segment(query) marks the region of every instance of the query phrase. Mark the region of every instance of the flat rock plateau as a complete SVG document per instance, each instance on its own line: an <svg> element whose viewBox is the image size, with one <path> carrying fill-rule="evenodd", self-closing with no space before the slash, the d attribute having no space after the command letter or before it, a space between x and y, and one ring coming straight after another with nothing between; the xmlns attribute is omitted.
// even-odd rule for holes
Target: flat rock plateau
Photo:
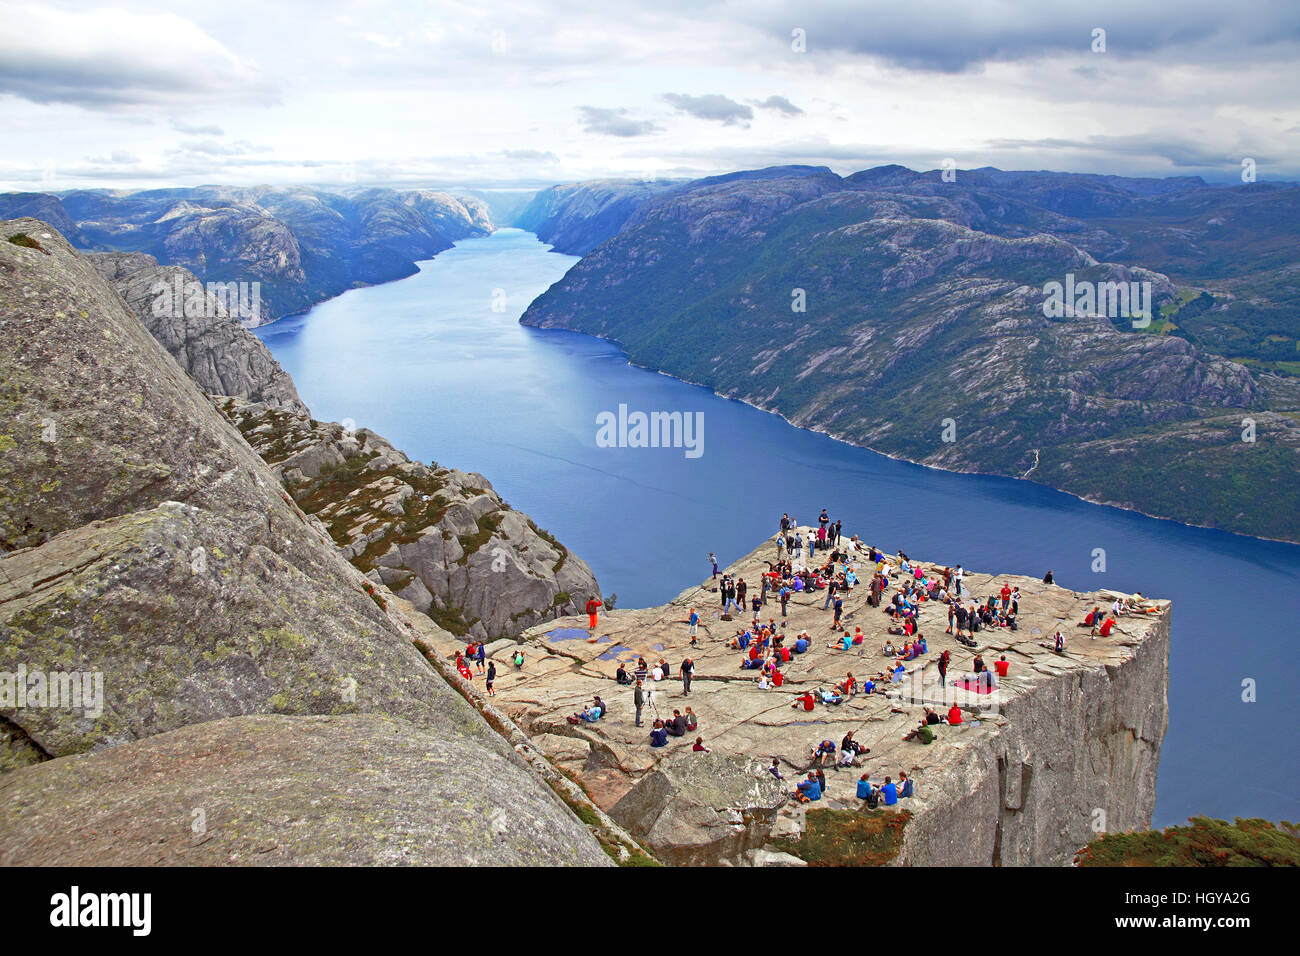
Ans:
<svg viewBox="0 0 1300 956"><path fill-rule="evenodd" d="M796 862L768 846L768 840L802 834L806 812L859 807L854 788L863 771L877 784L903 770L916 781L916 796L899 804L912 812L897 863L916 865L1062 865L1099 832L1147 828L1154 804L1159 751L1166 727L1170 603L1146 599L1150 613L1124 615L1108 639L1075 626L1094 605L1110 606L1116 592L1078 593L1031 578L966 572L963 592L982 601L1006 583L1021 590L1018 630L983 629L972 649L945 632L947 610L927 604L920 618L929 653L909 664L909 681L808 711L791 706L795 696L842 681L850 671L860 680L885 670L889 589L880 608L869 607L867 586L856 586L843 603L845 625L865 632L863 644L847 652L827 647L833 637L823 592L792 595L784 628L788 646L802 629L810 634L810 650L785 664L782 688L759 690L756 671L740 669L742 653L725 645L752 614L725 622L715 581L709 580L659 607L603 613L594 632L583 615L537 625L523 636L524 667L512 667L513 641L491 646L498 673L494 703L528 732L537 746L662 861L691 864ZM632 671L638 658L670 661L672 677L656 686L657 713L666 717L689 705L699 717L699 730L653 750L647 737L656 708L644 708L642 729L634 726L633 690L613 680L620 661ZM849 770L827 770L828 798L810 808L786 796L821 739L839 741L847 731L870 750ZM1003 654L1011 664L995 698L952 690L953 678L969 670L977 650L989 667ZM927 703L943 714L955 698L964 708L966 723L940 726L931 745L901 739L918 724ZM754 588L776 549L769 542L726 569ZM567 719L599 694L611 708L607 718L574 726ZM696 664L691 694L683 696L679 664L688 655ZM945 648L952 652L947 691L940 684L935 660ZM692 606L700 612L699 645L691 649L686 619ZM1049 646L1058 624L1067 638L1066 652L1059 655ZM781 620L779 602L771 595L760 618ZM777 758L786 782L779 786L765 768ZM691 751L697 733L712 753Z"/></svg>

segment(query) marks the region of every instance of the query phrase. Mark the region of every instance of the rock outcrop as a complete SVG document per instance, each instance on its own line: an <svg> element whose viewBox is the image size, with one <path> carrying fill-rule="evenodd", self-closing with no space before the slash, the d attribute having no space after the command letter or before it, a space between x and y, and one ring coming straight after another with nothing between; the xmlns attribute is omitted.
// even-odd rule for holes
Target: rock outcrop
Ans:
<svg viewBox="0 0 1300 956"><path fill-rule="evenodd" d="M0 603L0 672L42 674L40 697L6 696L0 708L0 769L13 768L1 780L0 857L8 862L126 863L146 860L176 811L177 786L188 790L229 832L213 849L243 859L269 848L286 859L391 861L390 852L361 845L386 833L407 844L455 826L459 859L605 863L600 845L529 765L434 669L413 642L420 629L340 555L331 538L295 504L266 464L148 332L94 267L45 222L19 220L0 223ZM353 798L309 813L310 799L334 797L327 785L300 793L294 783L352 770ZM360 808L384 792L420 796L422 823L400 823L397 799L376 820ZM98 675L100 694L55 706L51 696L59 675ZM72 843L32 844L35 831L85 832L85 853ZM323 821L336 848L324 847L321 832L294 824L305 815ZM474 781L473 803L448 780ZM116 792L112 780L131 780L135 794ZM423 849L416 858L439 859L444 850ZM488 806L507 813L497 825Z"/></svg>
<svg viewBox="0 0 1300 956"><path fill-rule="evenodd" d="M643 775L610 810L611 817L658 850L658 857L668 864L686 866L709 865L723 859L741 859L748 851L761 849L788 797L784 789L759 760L725 754L681 752Z"/></svg>
<svg viewBox="0 0 1300 956"><path fill-rule="evenodd" d="M402 721L371 715L296 718L261 715L203 722L107 750L65 758L0 776L0 865L121 866L303 865L592 866L611 862L577 818L556 812L554 797L513 761L486 759L480 742L447 734L430 734Z"/></svg>
<svg viewBox="0 0 1300 956"><path fill-rule="evenodd" d="M576 612L601 591L589 567L525 515L506 506L483 475L413 462L378 435L366 429L347 431L341 424L317 422L302 414L233 399L217 399L218 405L270 466L300 507L319 520L346 557L377 584L383 584L456 635L487 639L514 637L536 622Z"/></svg>
<svg viewBox="0 0 1300 956"><path fill-rule="evenodd" d="M1122 616L1114 634L1095 638L1074 625L1097 603L1107 608L1116 597L1110 592L1077 593L1030 578L966 573L966 596L982 602L1006 584L1020 589L1018 629L984 628L972 648L946 633L944 608L927 603L920 617L929 652L908 665L905 680L896 683L880 676L893 659L882 654L891 618L869 604L862 584L845 599L844 616L850 634L860 626L865 640L848 651L828 647L830 611L823 611L824 593L794 595L786 619L772 597L761 618L780 622L789 647L802 629L811 633L810 649L784 665L781 689L759 689L755 671L740 669L743 653L725 645L741 624L721 619L717 587L709 580L659 608L611 611L591 634L582 619L564 619L528 631L522 670L506 663L512 647L499 651L496 706L511 715L564 770L580 780L593 799L665 861L746 865L791 862L772 852L771 839L788 851L804 830L805 816L829 808L859 809L856 780L865 771L877 785L904 770L915 782L917 795L901 802L910 813L897 863L916 865L1064 865L1099 832L1146 828L1154 808L1156 773L1168 716L1167 699L1170 607L1167 601L1141 599L1144 612ZM845 772L827 767L828 795L810 806L785 802L785 795L813 764L812 751L825 738L838 744L847 732L870 750ZM638 658L671 663L671 679L658 683L641 728L634 727L632 691L612 680L620 662L632 670ZM878 681L875 694L850 696L839 705L792 706L795 696L844 681L847 674ZM953 686L979 653L988 667L1005 655L1010 670L995 694L980 694ZM649 747L649 723L690 706L700 727L662 748ZM933 744L904 739L931 705L944 715L955 702L963 710L964 723L937 726ZM727 569L755 586L774 549L767 544ZM567 720L599 694L609 713L594 724ZM696 664L691 693L684 696L678 668L688 654ZM690 647L686 619L692 606L701 614L698 646ZM952 656L946 684L941 683L935 659L946 649ZM1058 625L1066 635L1066 651L1058 655L1050 646ZM785 780L779 788L766 769L775 759ZM692 751L697 734L712 753ZM868 573L864 556L854 560L859 574ZM897 582L899 559L889 558Z"/></svg>
<svg viewBox="0 0 1300 956"><path fill-rule="evenodd" d="M85 256L110 282L147 329L208 394L239 397L304 414L309 414L291 379L260 340L245 329L244 323L255 324L250 296L240 303L236 297L220 296L207 290L189 270L179 266L159 266L155 257L142 253L92 253ZM245 305L247 314L231 315L227 307Z"/></svg>

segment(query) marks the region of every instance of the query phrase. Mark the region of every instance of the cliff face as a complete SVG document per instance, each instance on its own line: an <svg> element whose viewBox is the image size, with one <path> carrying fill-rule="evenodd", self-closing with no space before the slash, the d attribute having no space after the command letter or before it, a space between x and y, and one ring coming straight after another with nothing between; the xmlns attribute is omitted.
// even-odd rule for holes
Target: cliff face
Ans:
<svg viewBox="0 0 1300 956"><path fill-rule="evenodd" d="M604 180L558 185L540 191L516 217L513 224L518 227L536 233L541 240L552 245L557 252L574 255L584 255L621 230L628 220L647 200L669 188L671 183Z"/></svg>
<svg viewBox="0 0 1300 956"><path fill-rule="evenodd" d="M848 651L827 647L830 612L823 610L824 592L793 595L786 618L772 597L760 617L780 623L789 647L802 629L811 635L809 650L783 665L780 689L760 689L755 671L740 668L744 653L725 644L750 615L721 620L717 587L708 580L661 607L610 612L591 633L580 616L537 626L525 634L526 664L522 671L502 667L494 702L534 736L534 743L581 783L597 802L662 860L687 863L786 864L797 862L765 845L771 838L794 854L808 814L827 809L859 810L855 783L864 771L876 785L904 771L915 781L916 795L899 803L911 813L898 862L907 865L1063 865L1098 832L1149 827L1160 748L1166 728L1170 605L1165 601L1143 600L1147 612L1123 616L1113 635L1094 639L1075 625L1097 603L1107 608L1115 598L1110 592L1077 593L1028 577L966 573L967 600L984 601L1006 584L1020 589L1018 629L984 628L972 649L945 632L945 609L927 603L920 618L929 653L907 665L906 679L896 684L881 674L894 660L882 652L891 618L869 605L863 584L846 597L843 616L849 633L860 627L865 640ZM825 800L809 805L789 803L786 795L812 763L810 755L821 740L839 741L847 732L869 749L847 773L828 769ZM637 729L631 691L611 679L620 662L633 669L638 658L670 662L672 678L658 683ZM959 691L953 686L979 653L988 666L1005 655L1010 667L995 696ZM793 706L795 696L843 682L848 674L878 682L875 694L853 696L838 705ZM698 717L699 729L660 748L649 747L649 723L690 706ZM933 744L904 739L931 706L945 716L954 702L963 709L963 724L937 726ZM749 583L751 598L775 548L766 544L726 569ZM599 694L609 713L594 724L567 720ZM690 646L686 618L693 607L701 616L698 645ZM678 676L686 655L696 664L689 697ZM946 684L941 683L934 660L946 649L952 656ZM766 769L774 758L787 782L775 791ZM1066 633L1066 652L1058 655L1050 645L1057 625ZM713 754L692 751L697 734ZM866 559L857 559L858 574L868 574Z"/></svg>
<svg viewBox="0 0 1300 956"><path fill-rule="evenodd" d="M251 322L255 315L231 315L227 310L227 301L206 291L190 271L178 266L159 266L155 258L143 253L90 253L85 257L105 276L152 335L194 379L201 389L212 394L240 397L305 414L309 413L289 375L277 363L264 344L241 324L241 318Z"/></svg>
<svg viewBox="0 0 1300 956"><path fill-rule="evenodd" d="M47 224L32 219L0 223L0 645L0 669L8 674L99 674L99 699L55 706L48 698L6 698L0 712L0 823L0 861L76 864L144 862L154 852L184 862L250 861L273 847L286 859L337 859L329 845L345 846L352 862L390 862L398 850L411 862L608 863L598 843L520 756L440 677L413 642L420 630L386 593L344 560L331 538L292 501L270 469L146 330L97 271ZM279 753L290 759L293 797L307 807L330 802L324 831L286 826L282 790L232 784L262 778ZM421 813L366 814L381 797L355 774L333 781L311 771L314 762L380 770L373 784L386 792L420 794ZM481 826L458 826L454 839L428 840L447 821L469 820L461 779L475 781ZM199 807L221 821L199 851L186 802L196 792L209 794ZM76 840L36 840L37 832L76 833ZM335 783L351 788L341 805Z"/></svg>
<svg viewBox="0 0 1300 956"><path fill-rule="evenodd" d="M1116 659L1085 668L1062 668L1003 704L1004 723L984 741L963 751L962 758L930 785L907 827L900 862L906 865L1063 865L1100 833L1148 829L1154 807L1160 748L1168 723L1167 691L1170 618L1167 612L1154 621L1138 643L1130 643Z"/></svg>
<svg viewBox="0 0 1300 956"><path fill-rule="evenodd" d="M351 433L336 423L319 423L304 415L262 404L221 398L216 403L269 465L299 506L320 522L342 553L353 565L459 636L489 639L512 637L539 621L575 612L600 591L591 569L527 516L506 506L483 475L413 462L378 435L364 428Z"/></svg>

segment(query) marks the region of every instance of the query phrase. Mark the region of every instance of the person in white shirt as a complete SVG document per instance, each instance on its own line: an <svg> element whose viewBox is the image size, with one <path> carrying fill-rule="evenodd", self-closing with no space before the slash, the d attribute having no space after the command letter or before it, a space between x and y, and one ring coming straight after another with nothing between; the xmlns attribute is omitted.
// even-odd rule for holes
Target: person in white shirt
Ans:
<svg viewBox="0 0 1300 956"><path fill-rule="evenodd" d="M658 665L656 665L653 670L651 675L654 681L658 682L663 679L663 669Z"/></svg>

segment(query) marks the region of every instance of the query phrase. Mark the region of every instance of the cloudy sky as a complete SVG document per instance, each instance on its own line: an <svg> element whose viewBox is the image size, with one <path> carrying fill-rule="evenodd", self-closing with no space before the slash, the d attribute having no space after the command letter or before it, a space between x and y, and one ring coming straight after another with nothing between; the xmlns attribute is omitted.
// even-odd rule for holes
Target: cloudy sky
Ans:
<svg viewBox="0 0 1300 956"><path fill-rule="evenodd" d="M1242 158L1255 158L1260 179L1300 179L1300 2L1013 0L798 2L767 0L565 0L380 2L193 0L187 3L0 0L0 189L56 189L228 183L318 183L541 184L597 177L682 177L783 163L825 164L841 174L889 162L930 170L951 158L962 168L1051 169L1239 181Z"/></svg>

